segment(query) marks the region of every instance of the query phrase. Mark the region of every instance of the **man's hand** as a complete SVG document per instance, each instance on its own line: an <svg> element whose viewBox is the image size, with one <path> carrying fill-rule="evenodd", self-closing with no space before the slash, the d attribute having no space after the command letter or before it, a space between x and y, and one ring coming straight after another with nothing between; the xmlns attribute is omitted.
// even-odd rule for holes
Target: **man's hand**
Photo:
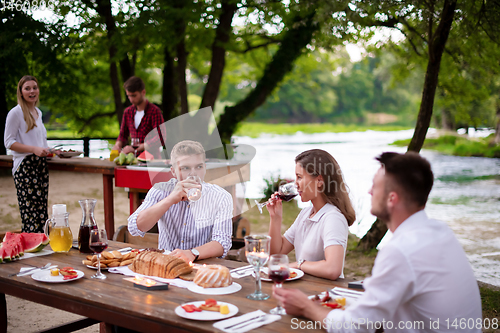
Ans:
<svg viewBox="0 0 500 333"><path fill-rule="evenodd" d="M135 153L135 149L132 146L128 145L124 147L121 152L125 153L126 154L131 153Z"/></svg>
<svg viewBox="0 0 500 333"><path fill-rule="evenodd" d="M184 250L176 249L169 254L178 258L182 259L187 262L187 263L192 262L195 260L195 255L189 250Z"/></svg>
<svg viewBox="0 0 500 333"><path fill-rule="evenodd" d="M174 188L174 189L169 196L173 199L174 203L175 204L181 201L187 201L187 193L190 188L196 187L201 188L201 185L197 184L195 181L188 179L184 179L186 180L178 181L177 183Z"/></svg>
<svg viewBox="0 0 500 333"><path fill-rule="evenodd" d="M287 314L295 316L305 317L312 320L318 321L322 321L327 316L331 309L325 308L309 299L304 293L297 289L293 289L277 288L273 285L273 295L282 305L286 310Z"/></svg>

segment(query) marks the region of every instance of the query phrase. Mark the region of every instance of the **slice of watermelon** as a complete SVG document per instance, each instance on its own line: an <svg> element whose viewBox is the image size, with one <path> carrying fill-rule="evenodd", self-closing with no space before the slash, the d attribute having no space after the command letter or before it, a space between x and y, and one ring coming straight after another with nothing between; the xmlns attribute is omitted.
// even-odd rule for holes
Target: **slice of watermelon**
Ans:
<svg viewBox="0 0 500 333"><path fill-rule="evenodd" d="M143 151L137 158L137 160L143 162L150 161L154 160L154 155L153 155L146 151Z"/></svg>
<svg viewBox="0 0 500 333"><path fill-rule="evenodd" d="M4 249L5 253L3 259L7 261L11 261L18 257L19 255L18 246L17 242L10 240L11 241L6 241L2 243L1 248Z"/></svg>
<svg viewBox="0 0 500 333"><path fill-rule="evenodd" d="M22 233L21 235L23 236L24 242L24 252L30 253L37 252L41 251L43 248L49 244L49 238L43 233Z"/></svg>
<svg viewBox="0 0 500 333"><path fill-rule="evenodd" d="M18 246L17 245L19 255L22 256L24 255L24 237L20 234L9 232L7 232L3 240L4 242L9 241L15 242Z"/></svg>
<svg viewBox="0 0 500 333"><path fill-rule="evenodd" d="M0 249L0 255L2 259L2 262L8 262L12 260L11 255L11 249L6 247L3 247L3 245Z"/></svg>

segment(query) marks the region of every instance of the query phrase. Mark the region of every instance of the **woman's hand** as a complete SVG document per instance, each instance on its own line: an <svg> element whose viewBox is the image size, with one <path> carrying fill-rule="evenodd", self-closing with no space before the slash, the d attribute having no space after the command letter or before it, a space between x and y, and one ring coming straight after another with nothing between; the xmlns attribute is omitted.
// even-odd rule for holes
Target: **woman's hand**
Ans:
<svg viewBox="0 0 500 333"><path fill-rule="evenodd" d="M34 146L33 149L33 153L37 156L42 157L46 157L49 153L49 148L45 148Z"/></svg>
<svg viewBox="0 0 500 333"><path fill-rule="evenodd" d="M266 206L271 218L271 220L276 219L282 219L282 200L277 197L278 193L279 192L274 192L276 193L272 194L271 199L267 205Z"/></svg>

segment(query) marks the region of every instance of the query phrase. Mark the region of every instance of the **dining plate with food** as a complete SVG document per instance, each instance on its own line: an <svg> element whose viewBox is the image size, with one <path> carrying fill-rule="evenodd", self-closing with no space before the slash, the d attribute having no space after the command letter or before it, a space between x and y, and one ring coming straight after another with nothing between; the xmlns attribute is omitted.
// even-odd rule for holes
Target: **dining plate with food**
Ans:
<svg viewBox="0 0 500 333"><path fill-rule="evenodd" d="M231 294L237 292L242 289L241 285L235 282L232 283L232 284L226 287L208 288L202 287L194 283L188 287L188 290L195 293L209 295L222 295Z"/></svg>
<svg viewBox="0 0 500 333"><path fill-rule="evenodd" d="M186 303L176 307L175 312L178 316L188 319L205 321L226 319L233 316L237 314L239 310L235 305L229 303L217 301L214 299L207 299L204 301L198 301Z"/></svg>
<svg viewBox="0 0 500 333"><path fill-rule="evenodd" d="M356 299L349 297L339 296L330 291L326 291L316 295L309 296L309 299L311 299L324 307L335 309L341 309L343 310L348 307L352 305L356 302Z"/></svg>
<svg viewBox="0 0 500 333"><path fill-rule="evenodd" d="M293 268L289 268L290 273L289 276L285 281L285 282L299 279L304 276L304 272L301 270ZM268 267L264 267L260 269L261 281L272 281L269 277L269 271ZM255 272L251 274L254 276Z"/></svg>
<svg viewBox="0 0 500 333"><path fill-rule="evenodd" d="M32 277L35 280L40 282L57 283L68 282L74 280L80 279L84 276L84 272L77 270L75 270L71 267L65 267L60 269L56 268L51 270L44 270L33 274Z"/></svg>
<svg viewBox="0 0 500 333"><path fill-rule="evenodd" d="M81 155L83 152L82 151L78 151L70 149L71 150L61 150L60 154L59 152L59 157L64 158L69 158Z"/></svg>

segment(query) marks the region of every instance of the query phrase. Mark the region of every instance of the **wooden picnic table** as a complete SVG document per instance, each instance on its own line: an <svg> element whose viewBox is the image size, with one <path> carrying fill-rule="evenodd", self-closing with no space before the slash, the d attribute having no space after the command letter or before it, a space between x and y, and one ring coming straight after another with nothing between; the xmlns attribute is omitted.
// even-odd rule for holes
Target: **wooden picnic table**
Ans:
<svg viewBox="0 0 500 333"><path fill-rule="evenodd" d="M83 158L53 158L47 161L48 163L49 170L69 171L73 172L96 173L102 174L103 182L104 219L106 231L110 240L113 236L114 232L114 209L113 186L114 171L116 164L106 159L98 159L85 157ZM0 155L0 168L12 168L12 155Z"/></svg>
<svg viewBox="0 0 500 333"><path fill-rule="evenodd" d="M240 309L236 317L259 309L267 313L278 304L273 298L263 301L253 301L246 298L255 288L254 278L250 276L233 280L243 286L241 290L233 294L217 296L200 295L179 287L170 286L168 290L150 291L137 288L129 281L125 281L123 275L104 272L108 278L104 280L95 280L90 278L96 271L81 264L85 256L73 248L67 253L57 253L14 261L0 266L0 323L4 323L5 327L0 327L0 332L6 332L7 324L5 294L9 295L88 317L92 323L102 322L101 331L108 332L112 324L143 332L218 332L213 326L214 321L198 321L185 319L176 315L174 311L178 305L193 301L200 301L211 298L236 305ZM70 266L85 273L83 278L65 283L44 283L33 280L29 275L21 277L8 277L9 274L19 272L21 267L43 265L50 262L61 267ZM300 289L307 294L316 294L336 286L347 287L346 280L331 281L305 274L301 279L287 282L286 286ZM291 332L292 316L284 315L279 321L259 327L256 332ZM245 263L213 258L206 260L200 260L200 264L220 264L232 269L248 264ZM125 243L109 241L109 251L133 245ZM272 294L272 282L262 282L262 291ZM319 329L310 332L323 331Z"/></svg>

